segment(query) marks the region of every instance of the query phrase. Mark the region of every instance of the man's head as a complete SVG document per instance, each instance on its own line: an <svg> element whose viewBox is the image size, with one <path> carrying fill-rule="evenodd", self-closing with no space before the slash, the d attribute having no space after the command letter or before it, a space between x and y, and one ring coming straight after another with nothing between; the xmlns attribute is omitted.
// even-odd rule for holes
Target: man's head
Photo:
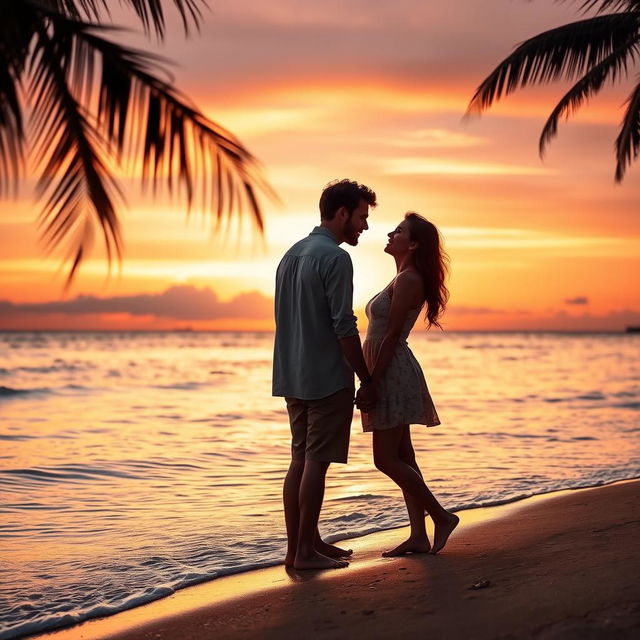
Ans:
<svg viewBox="0 0 640 640"><path fill-rule="evenodd" d="M332 231L339 243L346 242L353 246L357 245L359 236L363 231L368 229L367 221L369 207L377 206L376 194L366 186L350 180L344 179L339 181L335 181L326 186L322 193L319 204L321 217L321 224Z"/></svg>

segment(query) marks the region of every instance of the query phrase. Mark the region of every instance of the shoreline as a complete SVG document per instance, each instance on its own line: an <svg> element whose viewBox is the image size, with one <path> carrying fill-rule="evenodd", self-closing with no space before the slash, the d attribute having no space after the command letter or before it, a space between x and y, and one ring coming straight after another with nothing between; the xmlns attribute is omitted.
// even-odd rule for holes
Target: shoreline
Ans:
<svg viewBox="0 0 640 640"><path fill-rule="evenodd" d="M632 479L595 487L555 491L500 505L457 511L462 520L443 554L436 556L406 556L402 558L380 558L380 552L404 538L407 528L387 530L352 539L345 546L355 549L350 568L323 572L304 572L288 571L281 565L229 575L182 589L164 598L104 617L86 621L61 629L28 636L40 640L97 640L107 639L130 640L140 638L190 638L237 637L251 635L251 627L243 627L248 621L247 608L256 619L253 634L260 637L294 637L305 620L297 620L305 612L311 617L320 615L318 608L312 601L324 598L333 606L336 592L350 591L348 586L356 584L356 593L348 593L340 611L322 618L320 625L305 631L327 637L340 637L340 630L352 624L354 599L360 602L368 592L378 596L379 586L385 582L387 608L393 608L391 603L404 604L406 598L401 598L398 591L406 587L408 575L419 574L410 583L421 583L423 577L427 590L434 579L450 584L451 576L441 570L449 563L457 565L458 572L470 569L491 554L507 553L514 542L497 544L490 531L498 526L517 530L513 532L533 545L542 543L540 529L533 532L518 528L518 523L534 515L558 509L560 503L586 505L586 509L595 502L612 511L613 502L635 497L636 511L640 511L637 498L640 491L640 480ZM373 607L356 612L357 629L371 625L383 612ZM287 601L292 605L287 615L273 620L273 603ZM478 599L469 588L475 582L470 582L463 590L462 604L466 607ZM640 609L625 616L631 616L634 630L640 628ZM490 578L488 587L477 591L478 595L497 593ZM626 590L640 602L640 588L632 584ZM552 539L560 535L548 521L544 527ZM640 533L640 520L632 520L626 527ZM599 514L588 514L582 525L588 527ZM572 524L561 517L556 529L570 528ZM575 546L580 546L580 538L588 537L589 531L581 531ZM415 613L413 609L402 614L404 622ZM487 580L478 572L477 584ZM438 617L434 610L426 615L434 619ZM585 502L583 497L590 493L591 500ZM473 548L482 554L468 553ZM520 558L515 568L523 566ZM609 529L617 527L608 522ZM434 576L427 575L434 568Z"/></svg>

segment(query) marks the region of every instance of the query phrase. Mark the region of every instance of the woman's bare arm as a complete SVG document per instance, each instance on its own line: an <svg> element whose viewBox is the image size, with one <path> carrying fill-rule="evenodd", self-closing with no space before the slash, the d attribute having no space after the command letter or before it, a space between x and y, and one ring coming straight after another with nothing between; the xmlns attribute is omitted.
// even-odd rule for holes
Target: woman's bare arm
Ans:
<svg viewBox="0 0 640 640"><path fill-rule="evenodd" d="M421 305L424 300L424 293L422 277L416 271L405 271L398 276L394 283L388 325L372 374L374 384L378 384L391 361L405 322L410 311Z"/></svg>

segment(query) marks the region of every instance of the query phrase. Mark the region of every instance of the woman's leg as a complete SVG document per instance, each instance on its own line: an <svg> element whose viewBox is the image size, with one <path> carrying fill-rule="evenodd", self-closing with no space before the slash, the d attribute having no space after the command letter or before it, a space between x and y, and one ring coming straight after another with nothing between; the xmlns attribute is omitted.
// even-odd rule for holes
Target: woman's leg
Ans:
<svg viewBox="0 0 640 640"><path fill-rule="evenodd" d="M460 520L457 516L446 511L427 487L418 471L400 458L400 448L405 424L391 429L373 431L373 446L375 466L393 480L403 491L415 499L422 509L426 510L433 520L435 528L434 544L430 553L436 553L442 549L446 543L449 536Z"/></svg>
<svg viewBox="0 0 640 640"><path fill-rule="evenodd" d="M393 549L383 552L383 556L388 557L404 555L408 553L428 553L431 547L426 530L425 519L425 510L419 500L403 490L403 494L410 522L410 533L409 538ZM411 467L422 477L421 473L416 461L411 439L409 425L401 425L402 434L399 446L399 458Z"/></svg>

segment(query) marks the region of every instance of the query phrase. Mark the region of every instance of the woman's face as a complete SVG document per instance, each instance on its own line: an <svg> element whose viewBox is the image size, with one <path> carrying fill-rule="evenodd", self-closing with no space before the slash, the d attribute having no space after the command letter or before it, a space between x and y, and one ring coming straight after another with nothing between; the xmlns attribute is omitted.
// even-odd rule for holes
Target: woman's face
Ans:
<svg viewBox="0 0 640 640"><path fill-rule="evenodd" d="M403 256L412 251L416 245L410 238L408 221L405 219L392 231L388 235L389 240L384 250L391 255L396 256Z"/></svg>

